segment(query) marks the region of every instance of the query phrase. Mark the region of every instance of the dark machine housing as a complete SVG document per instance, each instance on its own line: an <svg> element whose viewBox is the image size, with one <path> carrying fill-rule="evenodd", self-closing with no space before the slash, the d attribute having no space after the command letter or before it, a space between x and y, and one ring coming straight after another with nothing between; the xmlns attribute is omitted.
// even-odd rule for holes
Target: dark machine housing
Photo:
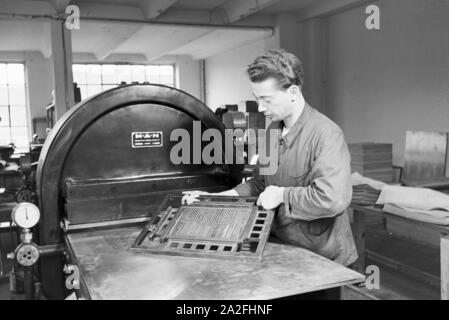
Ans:
<svg viewBox="0 0 449 320"><path fill-rule="evenodd" d="M40 156L37 174L37 189L41 218L38 228L37 243L48 252L40 257L40 280L47 298L54 299L64 298L67 293L64 281L64 264L77 262L77 257L72 256L67 233L105 228L119 228L133 224L144 224L157 213L157 209L167 194L179 194L185 190L222 191L239 183L241 168L222 164L173 164L170 158L170 151L177 141L170 141L170 134L176 129L185 129L193 136L193 121L201 121L201 131L211 128L218 129L224 138L224 126L209 108L193 97L182 91L169 87L157 85L129 85L107 91L82 102L74 107L58 121L45 142ZM52 255L52 248L62 248L62 255L55 249ZM209 143L202 141L202 147ZM222 144L224 153L224 140Z"/></svg>

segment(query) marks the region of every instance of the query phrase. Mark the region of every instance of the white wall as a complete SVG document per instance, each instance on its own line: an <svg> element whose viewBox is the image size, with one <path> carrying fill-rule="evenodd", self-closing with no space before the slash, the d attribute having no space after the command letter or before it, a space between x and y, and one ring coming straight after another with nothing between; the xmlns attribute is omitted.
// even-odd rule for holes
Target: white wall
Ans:
<svg viewBox="0 0 449 320"><path fill-rule="evenodd" d="M200 100L204 99L202 91L203 91L201 80L201 65L200 61L191 59L189 56L176 56L175 60L173 61L176 65L176 86L180 89L188 93L196 98Z"/></svg>
<svg viewBox="0 0 449 320"><path fill-rule="evenodd" d="M261 40L240 48L235 49L213 57L206 59L205 63L206 103L212 110L226 104L237 104L242 101L249 100L254 100L246 73L245 69L258 55L262 54L274 46L273 41Z"/></svg>
<svg viewBox="0 0 449 320"><path fill-rule="evenodd" d="M341 125L349 142L373 141L378 142L389 142L394 144L394 163L402 166L406 130L449 131L449 2L438 0L399 0L391 1L383 0L375 3L380 6L381 18L381 30L369 31L364 27L366 16L363 7L333 16L328 20L327 33L327 75L326 108L328 115Z"/></svg>
<svg viewBox="0 0 449 320"><path fill-rule="evenodd" d="M248 100L254 100L244 68L258 56L273 48L281 48L298 56L303 63L306 73L306 83L303 92L307 100L320 110L324 107L323 91L321 87L322 83L322 77L321 62L319 54L319 47L321 40L315 40L317 33L314 28L308 27L309 23L305 27L299 23L295 14L284 13L275 16L273 20L259 21L259 24L275 26L275 35L271 38L263 40L217 55L206 60L206 102L209 107L214 110L218 107L225 104L237 104L241 101Z"/></svg>

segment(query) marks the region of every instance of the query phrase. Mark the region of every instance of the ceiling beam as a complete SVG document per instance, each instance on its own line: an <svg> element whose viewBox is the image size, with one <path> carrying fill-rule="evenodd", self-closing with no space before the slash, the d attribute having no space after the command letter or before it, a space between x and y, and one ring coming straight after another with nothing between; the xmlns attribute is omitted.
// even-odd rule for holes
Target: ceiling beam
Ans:
<svg viewBox="0 0 449 320"><path fill-rule="evenodd" d="M208 58L215 55L224 53L232 49L236 49L264 39L269 39L273 37L271 31L247 30L248 31L222 30L214 30L211 32L206 34L202 37L181 47L169 53L176 55L189 55L194 59L199 60Z"/></svg>
<svg viewBox="0 0 449 320"><path fill-rule="evenodd" d="M235 22L255 13L272 5L280 1L278 0L229 0L224 4L220 7L225 11L229 23Z"/></svg>
<svg viewBox="0 0 449 320"><path fill-rule="evenodd" d="M179 0L153 0L149 1L147 0L141 2L141 7L143 14L145 18L151 20L156 18L159 16L176 3Z"/></svg>
<svg viewBox="0 0 449 320"><path fill-rule="evenodd" d="M39 15L45 15L54 14L55 12L54 8L47 2L36 1L8 0L2 0L0 7L0 14L16 14Z"/></svg>
<svg viewBox="0 0 449 320"><path fill-rule="evenodd" d="M132 21L145 21L147 20L144 15L144 11L138 7L111 5L81 2L79 5L81 16L81 20L88 18L115 19L122 19ZM163 15L156 18L153 22L172 22L193 23L219 23L223 21L211 21L210 12L203 10L183 10L172 8L164 13Z"/></svg>
<svg viewBox="0 0 449 320"><path fill-rule="evenodd" d="M302 21L314 18L320 18L340 13L363 5L377 0L334 0L330 1L327 1L322 1L315 4L309 6L301 10L297 17L301 21Z"/></svg>
<svg viewBox="0 0 449 320"><path fill-rule="evenodd" d="M65 11L67 7L70 3L73 0L51 0L50 2L58 14L59 13L65 13Z"/></svg>
<svg viewBox="0 0 449 320"><path fill-rule="evenodd" d="M206 24L211 23L220 24L224 22L221 16L214 15L210 12L205 10L194 10L180 9L172 8L163 15L157 18L155 21L159 22L168 22L193 23L197 23Z"/></svg>
<svg viewBox="0 0 449 320"><path fill-rule="evenodd" d="M114 50L121 46L125 42L129 39L145 26L141 26L133 24L134 25L127 25L127 29L121 28L115 28L113 33L115 37L110 37L106 44L94 52L94 53L98 60L103 60L105 59L114 52Z"/></svg>
<svg viewBox="0 0 449 320"><path fill-rule="evenodd" d="M172 28L168 31L161 31L161 37L155 38L157 44L158 42L157 48L153 48L146 54L148 61L152 61L158 59L183 46L193 42L203 37L213 31L213 29L201 28L195 28L188 30L190 31L183 32L176 28ZM160 38L164 37L165 39Z"/></svg>
<svg viewBox="0 0 449 320"><path fill-rule="evenodd" d="M80 9L81 22L83 18L96 17L106 19L120 19L139 20L143 20L144 17L140 8L128 6L110 5L94 3L89 3L83 2L78 5Z"/></svg>

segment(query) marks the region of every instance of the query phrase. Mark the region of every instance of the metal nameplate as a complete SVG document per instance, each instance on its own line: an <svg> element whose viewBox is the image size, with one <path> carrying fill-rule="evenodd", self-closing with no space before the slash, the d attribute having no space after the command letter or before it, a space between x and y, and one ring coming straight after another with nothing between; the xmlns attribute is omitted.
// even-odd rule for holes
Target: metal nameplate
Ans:
<svg viewBox="0 0 449 320"><path fill-rule="evenodd" d="M159 147L163 147L163 133L160 131L154 131L150 132L133 132L132 135L132 147L135 148Z"/></svg>

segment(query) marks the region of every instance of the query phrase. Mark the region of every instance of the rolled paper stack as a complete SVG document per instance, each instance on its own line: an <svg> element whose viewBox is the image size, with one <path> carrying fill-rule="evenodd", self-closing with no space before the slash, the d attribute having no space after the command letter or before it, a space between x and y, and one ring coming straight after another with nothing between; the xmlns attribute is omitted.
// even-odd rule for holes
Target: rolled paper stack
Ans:
<svg viewBox="0 0 449 320"><path fill-rule="evenodd" d="M353 192L352 203L357 205L364 206L374 206L376 203L379 197L381 191L373 188L370 186L366 184L363 184L359 185L354 185L353 188Z"/></svg>

